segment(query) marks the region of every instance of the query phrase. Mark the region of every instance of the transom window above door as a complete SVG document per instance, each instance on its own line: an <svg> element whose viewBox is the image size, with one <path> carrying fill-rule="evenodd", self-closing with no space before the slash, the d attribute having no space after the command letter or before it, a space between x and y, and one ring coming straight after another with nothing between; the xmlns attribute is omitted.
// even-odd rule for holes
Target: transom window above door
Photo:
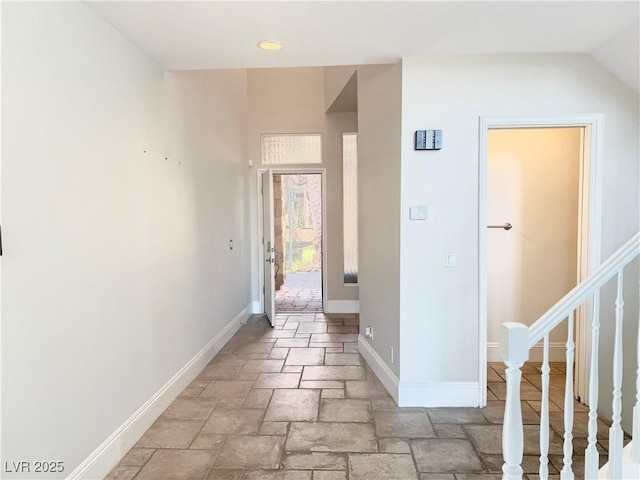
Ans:
<svg viewBox="0 0 640 480"><path fill-rule="evenodd" d="M321 134L263 134L261 137L262 161L263 165L309 164L318 164L322 162L321 147Z"/></svg>

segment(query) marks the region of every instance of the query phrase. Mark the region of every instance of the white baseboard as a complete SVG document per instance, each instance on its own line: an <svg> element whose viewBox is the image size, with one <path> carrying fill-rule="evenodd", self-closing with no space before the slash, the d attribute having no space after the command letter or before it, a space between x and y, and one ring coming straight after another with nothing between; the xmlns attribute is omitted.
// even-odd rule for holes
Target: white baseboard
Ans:
<svg viewBox="0 0 640 480"><path fill-rule="evenodd" d="M101 479L105 477L162 413L193 380L232 337L240 327L249 318L251 306L247 306L202 349L113 433L72 472L66 479Z"/></svg>
<svg viewBox="0 0 640 480"><path fill-rule="evenodd" d="M398 403L398 388L399 382L397 377L394 373L373 348L366 338L359 334L358 339L358 349L360 353L385 387L394 400Z"/></svg>
<svg viewBox="0 0 640 480"><path fill-rule="evenodd" d="M479 407L479 384L475 382L443 382L421 383L402 383L382 359L364 336L358 335L358 350L393 398L400 407Z"/></svg>
<svg viewBox="0 0 640 480"><path fill-rule="evenodd" d="M350 314L359 313L359 300L327 300L326 302L325 313L333 314L337 314L341 313Z"/></svg>
<svg viewBox="0 0 640 480"><path fill-rule="evenodd" d="M407 383L401 382L399 386L398 401L399 407L479 407L479 384L476 382L440 382L418 383Z"/></svg>
<svg viewBox="0 0 640 480"><path fill-rule="evenodd" d="M566 344L563 342L549 342L549 361L554 362L564 362L566 359ZM487 362L501 362L503 361L500 355L499 342L487 342ZM543 347L541 342L531 348L529 357L529 361L541 362L543 358Z"/></svg>
<svg viewBox="0 0 640 480"><path fill-rule="evenodd" d="M264 313L264 310L262 308L261 302L259 301L253 301L251 305L252 307L251 313L254 314L259 314Z"/></svg>

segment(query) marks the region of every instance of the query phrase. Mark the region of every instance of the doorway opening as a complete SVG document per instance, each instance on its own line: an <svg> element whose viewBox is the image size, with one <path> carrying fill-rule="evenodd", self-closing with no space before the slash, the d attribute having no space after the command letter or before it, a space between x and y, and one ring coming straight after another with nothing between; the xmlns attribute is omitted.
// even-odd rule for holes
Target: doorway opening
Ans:
<svg viewBox="0 0 640 480"><path fill-rule="evenodd" d="M275 173L273 177L274 205L275 290L275 313L296 312L323 312L322 270L323 244L322 179L321 174L279 174Z"/></svg>
<svg viewBox="0 0 640 480"><path fill-rule="evenodd" d="M503 383L493 375L504 367L500 358L497 331L501 323L512 320L529 326L599 265L600 252L601 116L481 119L479 257L480 305L480 406L487 405L487 391L490 399L501 398ZM575 332L570 332L576 343L575 374L572 380L576 399L588 403L586 375L590 348L586 325L590 323L589 306L576 312ZM550 362L565 362L568 331L562 324L553 333L550 344ZM539 363L542 359L542 347L534 346L530 352L528 368L539 376ZM557 363L557 384L565 384L564 372ZM537 380L532 380L531 391L535 390Z"/></svg>

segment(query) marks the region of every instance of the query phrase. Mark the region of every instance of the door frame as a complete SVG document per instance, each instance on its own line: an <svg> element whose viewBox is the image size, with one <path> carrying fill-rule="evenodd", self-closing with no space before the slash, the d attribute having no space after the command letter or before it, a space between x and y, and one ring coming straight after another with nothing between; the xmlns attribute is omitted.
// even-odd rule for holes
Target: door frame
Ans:
<svg viewBox="0 0 640 480"><path fill-rule="evenodd" d="M602 180L604 145L604 114L586 114L584 115L563 115L520 117L479 117L479 221L478 225L479 337L479 403L482 408L487 404L487 231L487 190L488 130L495 129L572 127L584 127L584 134L582 141L582 157L580 162L579 181L578 258L577 281L581 281L601 263ZM588 368L590 356L590 327L591 310L588 305L578 310L576 317L576 348L575 393L583 402L588 401Z"/></svg>
<svg viewBox="0 0 640 480"><path fill-rule="evenodd" d="M326 168L282 167L269 168L261 167L256 170L257 178L257 188L256 192L258 201L258 230L259 234L258 243L259 248L258 265L258 271L259 285L264 288L264 250L262 240L264 237L264 228L262 214L263 199L261 191L262 184L261 183L262 173L270 169L274 175L297 174L321 174L322 216L321 224L322 228L322 304L323 312L326 312L327 306L327 256L326 252L327 240L327 235L326 228L327 224L326 213ZM260 296L260 311L264 312L265 305L264 298L264 292Z"/></svg>

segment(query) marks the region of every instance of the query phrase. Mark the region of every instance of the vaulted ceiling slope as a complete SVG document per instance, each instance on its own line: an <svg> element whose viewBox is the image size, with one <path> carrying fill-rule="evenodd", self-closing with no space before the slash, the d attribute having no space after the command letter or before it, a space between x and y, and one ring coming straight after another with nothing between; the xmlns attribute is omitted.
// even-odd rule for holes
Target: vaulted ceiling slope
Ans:
<svg viewBox="0 0 640 480"><path fill-rule="evenodd" d="M588 53L638 92L638 22L640 11L638 1L490 2L436 1L386 2L350 1L245 2L236 1L183 2L179 1L112 1L108 2L87 2L87 6L119 30L134 43L168 69L201 69L348 65L396 62L403 57L442 55L517 53ZM279 53L258 50L256 43L265 39L282 41L287 47Z"/></svg>

